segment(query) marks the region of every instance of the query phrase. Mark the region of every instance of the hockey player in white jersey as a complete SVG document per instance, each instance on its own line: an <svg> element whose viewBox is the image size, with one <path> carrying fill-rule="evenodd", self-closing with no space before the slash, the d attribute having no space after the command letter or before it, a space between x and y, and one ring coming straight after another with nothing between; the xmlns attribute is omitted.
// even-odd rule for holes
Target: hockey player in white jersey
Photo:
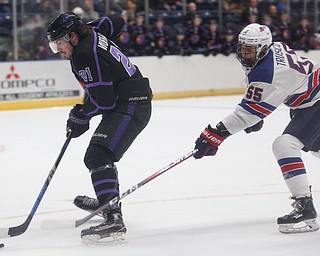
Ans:
<svg viewBox="0 0 320 256"><path fill-rule="evenodd" d="M264 119L283 103L289 107L291 120L282 134L274 140L272 148L275 157L279 165L285 181L294 201L292 205L294 209L288 214L278 218L279 231L283 233L296 233L316 231L320 228L316 221L317 214L313 204L313 200L305 166L301 156L301 150L314 152L318 152L320 148L320 91L319 64L312 60L298 56L295 51L289 48L286 44L279 42L272 42L272 34L267 26L254 23L245 27L238 35L237 58L245 71L247 88L244 96L233 112L224 118L214 127L210 126L206 127L197 140L195 147L199 151L193 156L197 159L210 155L215 155L221 143L228 137L244 129L248 133L261 130Z"/></svg>

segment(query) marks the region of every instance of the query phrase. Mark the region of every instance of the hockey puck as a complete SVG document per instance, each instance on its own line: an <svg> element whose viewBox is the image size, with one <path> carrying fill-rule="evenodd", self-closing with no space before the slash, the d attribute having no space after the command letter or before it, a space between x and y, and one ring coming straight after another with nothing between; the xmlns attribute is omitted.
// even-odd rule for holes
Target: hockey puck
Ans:
<svg viewBox="0 0 320 256"><path fill-rule="evenodd" d="M4 243L0 243L0 248L3 248L4 247Z"/></svg>

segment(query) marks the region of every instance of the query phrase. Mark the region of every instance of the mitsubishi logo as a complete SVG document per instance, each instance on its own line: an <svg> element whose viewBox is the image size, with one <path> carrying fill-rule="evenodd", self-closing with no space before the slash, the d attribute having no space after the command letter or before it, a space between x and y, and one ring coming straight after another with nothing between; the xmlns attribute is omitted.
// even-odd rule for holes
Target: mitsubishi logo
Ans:
<svg viewBox="0 0 320 256"><path fill-rule="evenodd" d="M10 79L12 77L17 79L21 78L20 77L18 73L15 73L15 68L12 64L10 68L11 72L10 74L7 74L6 79Z"/></svg>

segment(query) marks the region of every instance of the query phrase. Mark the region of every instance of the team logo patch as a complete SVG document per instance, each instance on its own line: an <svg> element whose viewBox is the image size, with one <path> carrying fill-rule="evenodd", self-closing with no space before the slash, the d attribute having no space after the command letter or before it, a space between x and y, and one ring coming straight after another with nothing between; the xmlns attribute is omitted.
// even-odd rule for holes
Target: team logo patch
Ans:
<svg viewBox="0 0 320 256"><path fill-rule="evenodd" d="M260 32L264 32L265 31L265 27L263 26L262 26L258 29L260 29Z"/></svg>

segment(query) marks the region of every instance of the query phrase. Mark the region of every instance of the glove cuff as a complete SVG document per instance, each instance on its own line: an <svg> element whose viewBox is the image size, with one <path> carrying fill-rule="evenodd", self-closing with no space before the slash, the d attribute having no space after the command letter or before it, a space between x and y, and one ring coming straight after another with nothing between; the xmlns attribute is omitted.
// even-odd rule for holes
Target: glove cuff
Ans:
<svg viewBox="0 0 320 256"><path fill-rule="evenodd" d="M201 136L207 140L212 146L217 147L223 142L225 138L219 135L216 130L213 132L211 131L209 127L208 127L202 132Z"/></svg>
<svg viewBox="0 0 320 256"><path fill-rule="evenodd" d="M82 105L78 104L72 108L69 114L69 120L74 123L80 125L84 125L90 122L91 117L85 115L82 110Z"/></svg>
<svg viewBox="0 0 320 256"><path fill-rule="evenodd" d="M90 118L79 118L75 116L71 115L70 115L69 119L71 119L69 120L76 124L83 125L87 124L88 122L89 124Z"/></svg>

